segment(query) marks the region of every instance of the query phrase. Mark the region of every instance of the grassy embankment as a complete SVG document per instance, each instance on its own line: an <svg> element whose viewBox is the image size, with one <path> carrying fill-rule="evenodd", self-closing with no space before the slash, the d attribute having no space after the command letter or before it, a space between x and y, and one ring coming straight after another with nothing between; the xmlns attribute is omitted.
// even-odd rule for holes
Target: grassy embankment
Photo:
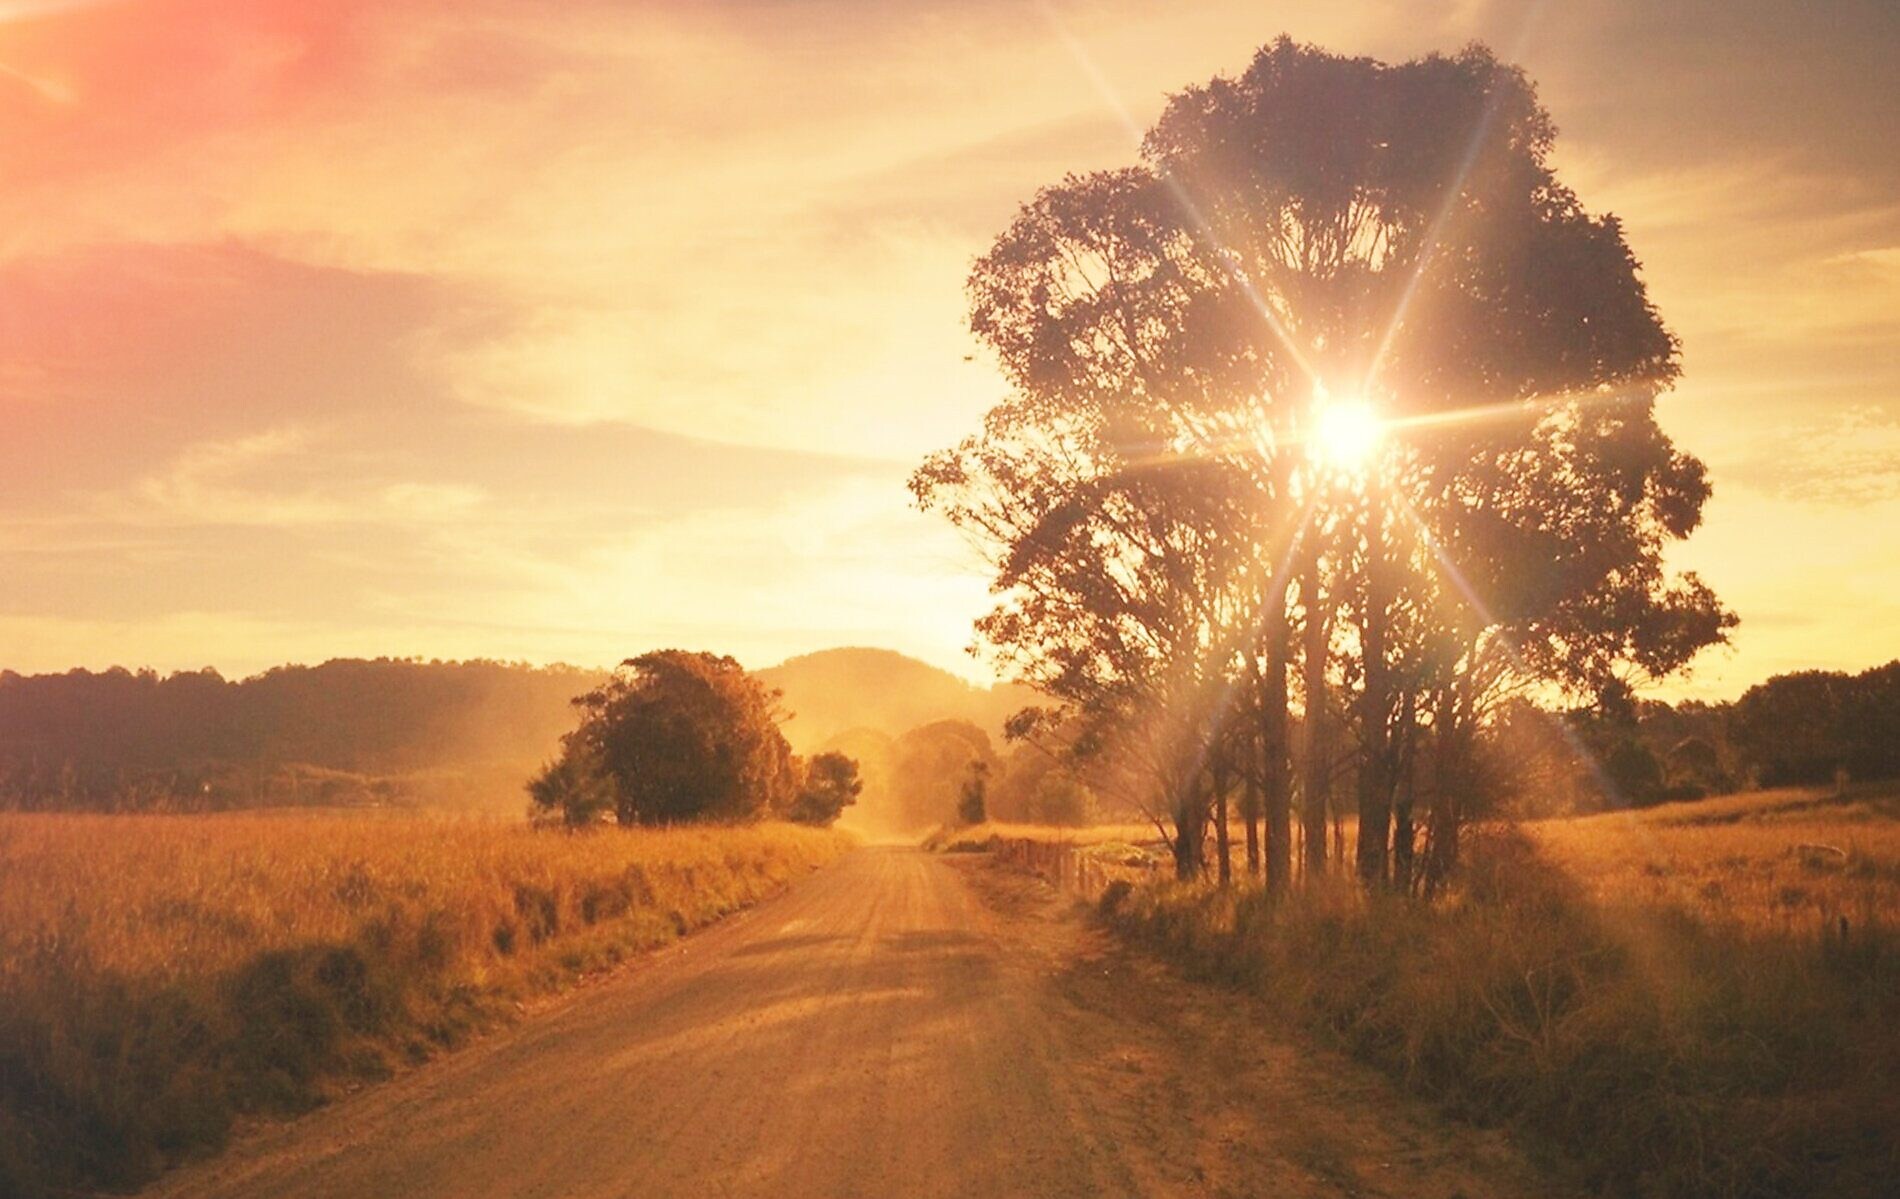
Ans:
<svg viewBox="0 0 1900 1199"><path fill-rule="evenodd" d="M377 1078L508 1018L522 999L552 990L758 900L842 852L844 835L783 825L570 835L497 822L336 815L120 816L0 815L0 1194L21 1195L80 1185L131 1186L177 1159L218 1146L241 1116L301 1111L354 1081Z"/></svg>
<svg viewBox="0 0 1900 1199"><path fill-rule="evenodd" d="M1464 1117L1521 1128L1574 1163L1592 1186L1614 1194L1754 1196L1884 1195L1900 1171L1900 835L1893 790L1830 797L1810 792L1768 793L1534 825L1477 840L1457 894L1432 906L1330 880L1275 907L1257 893L1158 883L1113 896L1110 917L1119 928L1198 975L1253 990L1286 1018L1363 1057ZM1047 839L1074 841L1072 831L1047 830Z"/></svg>

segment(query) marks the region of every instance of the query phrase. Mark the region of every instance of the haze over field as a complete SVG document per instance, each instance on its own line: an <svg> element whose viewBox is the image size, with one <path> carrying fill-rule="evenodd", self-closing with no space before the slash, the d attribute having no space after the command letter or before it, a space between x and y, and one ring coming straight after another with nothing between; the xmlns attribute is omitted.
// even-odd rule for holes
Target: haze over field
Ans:
<svg viewBox="0 0 1900 1199"><path fill-rule="evenodd" d="M967 675L968 622L986 606L980 569L946 525L911 510L901 484L918 457L966 431L1001 387L963 328L961 285L970 263L1033 189L1067 172L1121 164L1169 90L1244 65L1248 49L1276 31L1391 59L1483 39L1529 70L1562 128L1557 163L1593 207L1621 215L1659 306L1684 341L1684 379L1661 409L1665 429L1707 460L1718 485L1699 536L1679 551L1743 617L1733 651L1709 654L1679 691L1730 696L1773 672L1813 665L1859 670L1891 654L1863 634L1900 624L1900 473L1900 210L1897 206L1900 24L1884 0L1532 3L1199 4L1188 14L1129 3L985 4L486 4L27 0L0 5L0 416L0 647L18 671L142 665L244 674L282 662L390 654L610 664L637 647L707 645L756 666L833 644L883 644Z"/></svg>

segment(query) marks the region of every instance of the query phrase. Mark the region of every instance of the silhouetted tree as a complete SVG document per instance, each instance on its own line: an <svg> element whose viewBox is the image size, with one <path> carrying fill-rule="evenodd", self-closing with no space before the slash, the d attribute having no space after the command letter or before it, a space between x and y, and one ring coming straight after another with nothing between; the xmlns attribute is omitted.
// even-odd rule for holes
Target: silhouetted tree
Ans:
<svg viewBox="0 0 1900 1199"><path fill-rule="evenodd" d="M778 726L777 695L749 676L734 658L667 649L627 660L605 684L573 701L582 713L580 725L564 739L565 756L595 761L613 786L616 817L621 824L752 819L789 806L800 782L792 753Z"/></svg>
<svg viewBox="0 0 1900 1199"><path fill-rule="evenodd" d="M1845 674L1816 670L1780 675L1747 690L1737 703L1734 715L1734 733L1739 747L1756 770L1759 783L1769 786L1827 781L1846 764L1846 744L1841 732L1849 679Z"/></svg>
<svg viewBox="0 0 1900 1199"><path fill-rule="evenodd" d="M989 766L985 761L974 761L970 763L968 776L960 787L957 813L959 822L965 825L982 824L988 817L986 797Z"/></svg>
<svg viewBox="0 0 1900 1199"><path fill-rule="evenodd" d="M971 275L971 328L995 353L1015 393L986 417L982 433L920 467L912 488L992 553L1000 605L978 628L1003 665L1092 729L1082 741L1145 760L1174 823L1178 872L1197 873L1210 763L1225 710L1243 697L1255 730L1242 757L1262 788L1271 886L1288 874L1291 628L1304 625L1308 832L1331 778L1327 713L1349 715L1359 822L1358 870L1369 882L1390 879L1393 847L1410 862L1417 780L1428 779L1427 880L1451 869L1477 732L1497 698L1536 681L1588 693L1624 673L1673 671L1733 622L1698 580L1664 573L1661 548L1693 530L1708 490L1700 462L1676 451L1654 422L1654 398L1676 375L1676 345L1652 309L1616 219L1588 215L1546 162L1554 132L1527 79L1480 48L1394 65L1332 55L1282 40L1262 50L1245 72L1176 95L1144 142L1144 166L1068 178L1029 203ZM1386 444L1360 472L1311 452L1337 396L1365 395L1387 420Z"/></svg>
<svg viewBox="0 0 1900 1199"><path fill-rule="evenodd" d="M889 783L893 826L908 831L957 821L963 786L976 763L987 770L994 765L995 757L986 732L965 720L940 720L912 729L895 739L891 745Z"/></svg>
<svg viewBox="0 0 1900 1199"><path fill-rule="evenodd" d="M538 822L556 821L571 829L591 825L615 812L617 796L612 778L604 769L593 747L586 743L579 743L547 766L528 783L531 818Z"/></svg>
<svg viewBox="0 0 1900 1199"><path fill-rule="evenodd" d="M845 808L854 804L863 789L858 770L858 763L843 753L829 751L816 754L805 763L805 777L796 797L786 811L786 818L794 822L817 826L828 826L837 820Z"/></svg>
<svg viewBox="0 0 1900 1199"><path fill-rule="evenodd" d="M1862 672L1851 681L1843 713L1847 745L1847 768L1855 779L1891 778L1900 775L1900 660Z"/></svg>
<svg viewBox="0 0 1900 1199"><path fill-rule="evenodd" d="M1841 672L1812 670L1775 676L1743 693L1731 716L1731 734L1737 750L1763 786L1828 782L1841 770L1857 780L1900 776L1900 660L1851 676Z"/></svg>

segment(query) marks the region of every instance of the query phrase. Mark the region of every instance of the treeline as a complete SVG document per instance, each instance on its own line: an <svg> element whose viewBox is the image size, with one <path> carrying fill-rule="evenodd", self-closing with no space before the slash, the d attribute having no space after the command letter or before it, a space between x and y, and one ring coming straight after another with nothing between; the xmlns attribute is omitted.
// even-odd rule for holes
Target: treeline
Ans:
<svg viewBox="0 0 1900 1199"><path fill-rule="evenodd" d="M467 788L472 777L506 779L511 805L519 808L519 779L546 757L575 719L569 699L599 681L599 671L487 661L451 662L398 659L342 660L315 666L283 666L243 680L227 680L213 670L170 674L119 669L30 676L0 672L0 806L35 809L202 809L288 803L311 804L393 802L431 791Z"/></svg>
<svg viewBox="0 0 1900 1199"><path fill-rule="evenodd" d="M1747 691L1733 708L1731 735L1761 785L1827 782L1842 774L1855 780L1900 777L1900 659L1855 675L1823 671L1808 671L1777 676Z"/></svg>
<svg viewBox="0 0 1900 1199"><path fill-rule="evenodd" d="M121 669L27 676L0 672L0 808L45 810L178 811L277 806L427 805L520 813L522 782L559 752L561 739L582 718L573 701L605 682L605 670L486 661L375 659L283 666L237 681L210 670L169 674ZM1019 697L977 689L937 669L886 650L845 649L819 652L752 675L769 691L782 691L774 709L794 747L809 757L834 749L862 763L865 787L854 821L877 831L912 832L955 820L960 789L979 771L998 818L1041 823L1082 824L1095 813L1095 801L1045 754L1026 746L999 749L1000 713ZM882 727L842 722L876 718Z"/></svg>
<svg viewBox="0 0 1900 1199"><path fill-rule="evenodd" d="M1900 660L1856 674L1814 670L1774 676L1748 690L1735 702L1684 701L1675 705L1635 699L1626 688L1611 688L1593 705L1552 713L1519 700L1501 707L1486 734L1485 748L1491 797L1512 814L1526 816L1563 815L1692 799L1747 788L1880 780L1900 777Z"/></svg>
<svg viewBox="0 0 1900 1199"><path fill-rule="evenodd" d="M536 815L575 826L611 819L627 826L777 817L815 825L830 824L849 809L852 826L876 833L914 834L937 826L995 819L1042 824L1080 825L1097 817L1099 801L1059 756L1022 743L999 755L987 731L972 722L954 718L929 721L895 736L863 726L836 734L807 757L794 752L783 727L793 716L771 672L748 673L731 657L667 649L628 659L604 684L574 699L580 723L562 739L560 754L529 785Z"/></svg>

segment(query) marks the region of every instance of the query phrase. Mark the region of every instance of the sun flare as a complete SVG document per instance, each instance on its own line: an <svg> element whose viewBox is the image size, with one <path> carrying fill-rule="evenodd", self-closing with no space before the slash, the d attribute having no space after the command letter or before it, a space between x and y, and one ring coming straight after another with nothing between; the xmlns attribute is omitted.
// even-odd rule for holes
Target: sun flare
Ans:
<svg viewBox="0 0 1900 1199"><path fill-rule="evenodd" d="M1365 464L1377 450L1384 433L1383 425L1373 406L1361 399L1334 399L1326 401L1318 412L1314 440L1317 455L1332 465L1344 468L1356 468Z"/></svg>

